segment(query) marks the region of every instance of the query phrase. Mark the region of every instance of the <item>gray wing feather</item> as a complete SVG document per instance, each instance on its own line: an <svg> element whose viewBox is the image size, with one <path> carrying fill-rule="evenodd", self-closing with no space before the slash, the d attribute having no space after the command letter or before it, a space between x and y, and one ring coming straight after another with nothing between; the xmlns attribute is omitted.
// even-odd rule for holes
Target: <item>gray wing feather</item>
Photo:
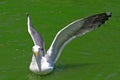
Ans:
<svg viewBox="0 0 120 80"><path fill-rule="evenodd" d="M61 51L66 44L75 38L83 35L86 34L86 33L91 31L99 27L104 23L105 23L106 19L107 21L108 19L111 15L111 14L110 12L106 12L106 13L97 14L89 17L77 20L73 22L58 32L50 47L47 52L47 57L49 57L49 61L56 63L56 60L57 62L59 56L61 52Z"/></svg>
<svg viewBox="0 0 120 80"><path fill-rule="evenodd" d="M39 33L34 29L30 20L30 18L28 14L27 13L28 25L28 31L30 35L31 36L34 43L36 45L41 46L39 47L44 48L43 44L43 40Z"/></svg>

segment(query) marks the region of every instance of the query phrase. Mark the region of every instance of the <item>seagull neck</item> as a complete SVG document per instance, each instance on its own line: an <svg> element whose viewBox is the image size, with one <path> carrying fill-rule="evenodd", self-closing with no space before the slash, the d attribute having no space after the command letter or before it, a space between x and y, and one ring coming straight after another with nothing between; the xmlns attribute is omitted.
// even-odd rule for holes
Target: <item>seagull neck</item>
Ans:
<svg viewBox="0 0 120 80"><path fill-rule="evenodd" d="M36 58L34 54L33 56L33 61L34 59L36 63L40 71L41 71L41 65L42 55L40 55L37 57Z"/></svg>

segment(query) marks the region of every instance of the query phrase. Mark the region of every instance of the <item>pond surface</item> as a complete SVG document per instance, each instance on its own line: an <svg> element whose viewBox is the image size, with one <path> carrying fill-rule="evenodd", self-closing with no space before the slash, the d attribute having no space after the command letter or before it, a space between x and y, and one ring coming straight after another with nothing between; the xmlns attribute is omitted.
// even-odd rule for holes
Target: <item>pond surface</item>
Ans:
<svg viewBox="0 0 120 80"><path fill-rule="evenodd" d="M120 80L120 9L120 1L118 0L94 0L90 1L86 0L51 0L53 1L45 0L24 0L20 1L12 0L1 0L0 3L0 80ZM31 51L33 44L32 40L27 31L26 18L26 12L29 12L34 26L37 30L43 37L45 42L46 50L48 49L54 37L58 31L71 22L77 19L81 18L106 11L111 11L113 14L109 21L108 21L98 29L87 34L74 40L66 46L62 52L60 57L56 65L55 64L55 69L51 74L44 76L37 75L33 73L29 70L29 66L31 59L32 55L32 51Z"/></svg>

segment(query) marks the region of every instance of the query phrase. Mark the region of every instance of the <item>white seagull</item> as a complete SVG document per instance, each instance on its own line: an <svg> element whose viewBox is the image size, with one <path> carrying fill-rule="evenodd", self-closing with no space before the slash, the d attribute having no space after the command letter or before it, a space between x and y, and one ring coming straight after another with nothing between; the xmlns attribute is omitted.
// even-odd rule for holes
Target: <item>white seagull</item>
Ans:
<svg viewBox="0 0 120 80"><path fill-rule="evenodd" d="M106 20L108 20L109 17L111 17L111 12L107 12L99 14L98 14L88 17L76 20L77 21L74 21L59 31L56 35L50 47L47 52L45 52L44 43L42 38L37 31L33 28L30 18L29 14L27 14L27 19L28 31L30 35L31 36L34 43L34 46L32 48L33 54L31 63L29 68L30 68L31 71L38 74L43 75L47 74L53 71L54 67L54 65L57 61L59 57L62 50L66 44L72 40L89 32L93 30L94 30L99 27L103 24L104 24Z"/></svg>

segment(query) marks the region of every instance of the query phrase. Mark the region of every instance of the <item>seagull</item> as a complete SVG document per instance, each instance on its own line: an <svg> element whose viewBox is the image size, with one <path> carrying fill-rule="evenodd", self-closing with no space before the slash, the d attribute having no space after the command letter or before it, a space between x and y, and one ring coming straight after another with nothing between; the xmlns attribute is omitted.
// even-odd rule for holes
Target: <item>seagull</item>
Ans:
<svg viewBox="0 0 120 80"><path fill-rule="evenodd" d="M67 44L72 40L89 32L96 29L102 25L103 24L108 20L112 13L110 12L105 12L103 13L97 14L95 15L80 19L76 20L69 24L58 32L55 37L50 47L47 52L45 52L44 43L42 36L36 31L31 22L29 14L27 12L27 19L28 31L34 43L34 46L32 48L33 54L31 62L30 67L29 67L31 71L37 74L44 75L51 73L54 69L54 66L58 59L60 55L62 50L65 46Z"/></svg>

